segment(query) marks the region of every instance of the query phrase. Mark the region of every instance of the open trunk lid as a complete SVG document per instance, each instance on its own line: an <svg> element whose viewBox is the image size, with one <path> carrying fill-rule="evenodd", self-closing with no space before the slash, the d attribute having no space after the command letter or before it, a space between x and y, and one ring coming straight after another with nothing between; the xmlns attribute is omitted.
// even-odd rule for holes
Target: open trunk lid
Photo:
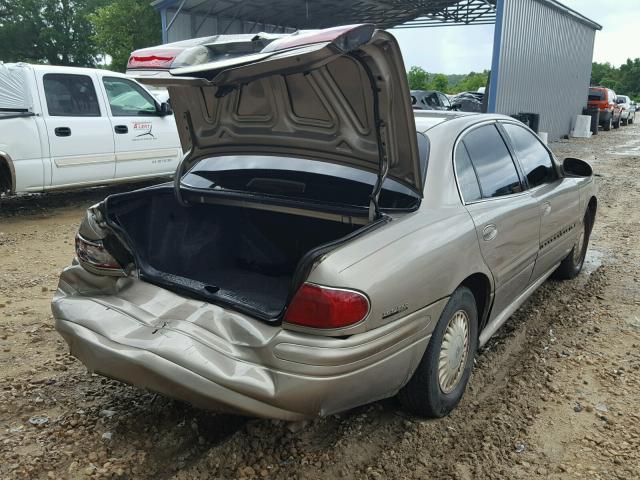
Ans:
<svg viewBox="0 0 640 480"><path fill-rule="evenodd" d="M252 154L288 156L344 165L375 173L379 177L371 195L372 205L377 211L377 198L385 178L390 178L404 185L421 198L423 186L413 113L409 100L409 90L399 46L393 36L370 25L355 25L292 34L269 40L258 52L238 56L222 55L207 63L172 69L168 74L140 77L141 81L168 87L183 147L187 153L177 175L177 192L181 176L202 159L223 155Z"/></svg>

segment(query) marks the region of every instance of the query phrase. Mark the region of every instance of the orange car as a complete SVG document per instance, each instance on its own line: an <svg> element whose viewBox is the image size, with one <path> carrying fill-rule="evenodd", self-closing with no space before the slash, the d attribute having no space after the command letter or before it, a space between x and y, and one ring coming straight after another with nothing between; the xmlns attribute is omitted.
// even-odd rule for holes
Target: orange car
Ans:
<svg viewBox="0 0 640 480"><path fill-rule="evenodd" d="M600 112L599 121L604 130L607 131L611 130L611 127L616 128L620 128L622 108L616 102L616 95L614 91L605 87L590 87L588 97L588 107L593 107L598 108Z"/></svg>

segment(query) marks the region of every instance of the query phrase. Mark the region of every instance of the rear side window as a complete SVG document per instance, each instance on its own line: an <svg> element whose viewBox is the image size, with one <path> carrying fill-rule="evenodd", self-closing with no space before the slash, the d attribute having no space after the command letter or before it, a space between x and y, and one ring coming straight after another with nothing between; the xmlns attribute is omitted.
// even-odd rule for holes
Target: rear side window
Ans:
<svg viewBox="0 0 640 480"><path fill-rule="evenodd" d="M502 124L509 137L513 146L516 156L521 164L530 189L543 184L553 182L558 178L552 162L550 154L533 134L520 126L512 124Z"/></svg>
<svg viewBox="0 0 640 480"><path fill-rule="evenodd" d="M85 75L65 74L46 74L43 78L43 83L47 106L48 111L50 116L96 117L100 117L100 110L95 89L92 81L90 77Z"/></svg>
<svg viewBox="0 0 640 480"><path fill-rule="evenodd" d="M595 101L600 101L605 100L604 96L604 92L601 90L594 89L590 89L589 91L588 100Z"/></svg>
<svg viewBox="0 0 640 480"><path fill-rule="evenodd" d="M503 139L494 124L490 124L474 129L464 136L463 141L476 172L479 182L483 198L492 198L512 194L522 191L520 181L512 158Z"/></svg>
<svg viewBox="0 0 640 480"><path fill-rule="evenodd" d="M462 197L464 202L470 202L478 200L482 197L477 178L468 153L464 144L460 143L456 149L455 158L455 166L458 183Z"/></svg>

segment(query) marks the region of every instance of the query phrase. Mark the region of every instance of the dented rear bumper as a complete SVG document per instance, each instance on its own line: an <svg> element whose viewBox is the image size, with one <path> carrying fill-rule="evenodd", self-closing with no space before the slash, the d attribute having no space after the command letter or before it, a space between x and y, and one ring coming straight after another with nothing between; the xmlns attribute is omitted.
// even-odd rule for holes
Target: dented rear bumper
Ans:
<svg viewBox="0 0 640 480"><path fill-rule="evenodd" d="M117 278L92 275L76 265L68 268L63 272L52 306L57 329L69 345L72 354L82 361L90 371L183 400L204 408L253 416L293 420L328 415L395 394L408 380L423 354L434 326L445 304L445 299L383 327L346 338L331 338L289 331L199 300L189 299L134 278Z"/></svg>

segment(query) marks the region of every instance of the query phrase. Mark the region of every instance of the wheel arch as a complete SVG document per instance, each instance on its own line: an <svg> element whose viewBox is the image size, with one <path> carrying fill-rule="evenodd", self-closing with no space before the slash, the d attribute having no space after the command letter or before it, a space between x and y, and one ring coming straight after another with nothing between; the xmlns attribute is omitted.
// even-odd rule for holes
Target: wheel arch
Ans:
<svg viewBox="0 0 640 480"><path fill-rule="evenodd" d="M478 272L468 276L460 283L459 287L466 287L471 291L475 299L479 318L478 333L482 330L488 318L491 304L491 282L488 276L483 273Z"/></svg>
<svg viewBox="0 0 640 480"><path fill-rule="evenodd" d="M585 216L588 222L588 233L590 234L593 228L595 221L598 203L595 195L592 195L588 201Z"/></svg>
<svg viewBox="0 0 640 480"><path fill-rule="evenodd" d="M16 181L15 170L12 159L6 152L0 151L0 193L5 193L14 194L16 187Z"/></svg>

